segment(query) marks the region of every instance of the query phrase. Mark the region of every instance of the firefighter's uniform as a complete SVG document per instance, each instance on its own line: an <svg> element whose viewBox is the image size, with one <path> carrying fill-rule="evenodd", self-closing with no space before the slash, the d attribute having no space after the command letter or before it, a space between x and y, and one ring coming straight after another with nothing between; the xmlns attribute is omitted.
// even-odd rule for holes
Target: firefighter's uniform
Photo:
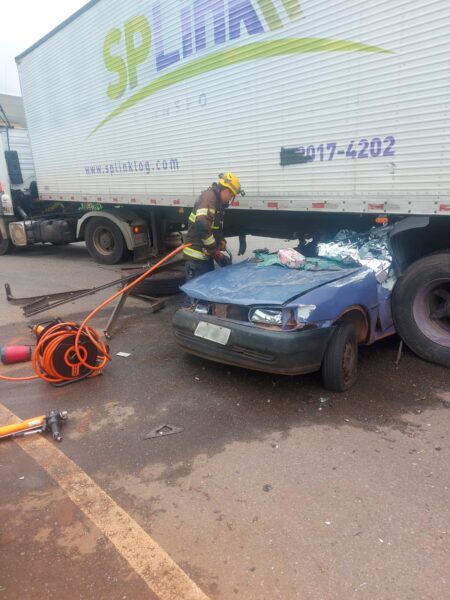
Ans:
<svg viewBox="0 0 450 600"><path fill-rule="evenodd" d="M189 247L184 249L184 253L189 260L194 260L204 265L203 272L210 270L208 266L213 267L212 263L214 254L218 247L219 242L224 239L222 231L223 227L224 209L221 203L217 184L213 184L210 188L202 192L193 209L189 217L189 225L186 242L193 244Z"/></svg>
<svg viewBox="0 0 450 600"><path fill-rule="evenodd" d="M214 184L200 195L189 217L189 224L186 242L191 243L190 247L183 249L186 257L186 279L189 280L214 269L214 256L220 248L220 244L224 241L223 226L225 208L220 199L220 185L231 190L234 195L241 192L239 180L231 173L219 176L219 182Z"/></svg>

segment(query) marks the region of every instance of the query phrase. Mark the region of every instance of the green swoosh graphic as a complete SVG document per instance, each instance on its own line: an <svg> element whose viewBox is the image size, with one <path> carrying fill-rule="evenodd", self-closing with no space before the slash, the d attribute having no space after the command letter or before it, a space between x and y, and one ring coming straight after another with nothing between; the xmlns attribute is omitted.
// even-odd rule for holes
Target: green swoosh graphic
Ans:
<svg viewBox="0 0 450 600"><path fill-rule="evenodd" d="M130 97L110 113L92 132L89 137L111 120L146 98L164 89L183 81L217 69L244 62L293 54L299 54L311 52L354 52L391 53L391 51L378 47L355 42L326 39L304 38L287 38L280 40L252 43L240 47L221 51L193 61L160 77L147 85Z"/></svg>

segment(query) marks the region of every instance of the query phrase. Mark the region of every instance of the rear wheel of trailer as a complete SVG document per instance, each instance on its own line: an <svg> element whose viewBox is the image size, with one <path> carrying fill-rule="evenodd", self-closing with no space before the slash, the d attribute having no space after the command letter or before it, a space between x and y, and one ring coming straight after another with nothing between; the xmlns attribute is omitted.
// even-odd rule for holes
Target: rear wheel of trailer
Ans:
<svg viewBox="0 0 450 600"><path fill-rule="evenodd" d="M116 264L129 257L129 253L123 235L119 227L107 218L100 217L96 217L89 220L86 226L85 233L85 242L89 252L92 257L96 262L109 265Z"/></svg>
<svg viewBox="0 0 450 600"><path fill-rule="evenodd" d="M419 356L430 361L450 368L450 252L440 252L425 257L411 264L397 283L394 289L392 302L394 322L399 333L407 345Z"/></svg>

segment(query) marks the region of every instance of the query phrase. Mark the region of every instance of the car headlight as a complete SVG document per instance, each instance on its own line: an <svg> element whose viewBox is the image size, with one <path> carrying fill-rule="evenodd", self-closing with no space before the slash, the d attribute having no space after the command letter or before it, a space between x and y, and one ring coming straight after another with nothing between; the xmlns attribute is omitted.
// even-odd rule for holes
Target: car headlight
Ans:
<svg viewBox="0 0 450 600"><path fill-rule="evenodd" d="M210 311L210 309L209 305L205 304L198 302L200 303L197 303L194 309L194 312L199 313L204 315L208 315Z"/></svg>
<svg viewBox="0 0 450 600"><path fill-rule="evenodd" d="M249 320L255 323L259 323L269 325L273 325L282 326L282 313L281 309L259 308L255 308L250 310L249 315Z"/></svg>

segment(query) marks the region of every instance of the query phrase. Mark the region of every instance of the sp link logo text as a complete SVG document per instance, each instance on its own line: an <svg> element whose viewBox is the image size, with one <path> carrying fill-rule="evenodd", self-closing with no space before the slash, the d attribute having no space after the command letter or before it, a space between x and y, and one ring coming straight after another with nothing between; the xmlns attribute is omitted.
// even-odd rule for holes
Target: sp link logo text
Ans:
<svg viewBox="0 0 450 600"><path fill-rule="evenodd" d="M103 46L104 63L108 71L116 74L116 80L108 84L107 95L112 101L122 97L128 88L132 90L138 86L139 66L150 60L154 61L156 72L160 72L206 49L218 47L228 41L237 40L243 36L253 36L283 28L285 21L294 21L302 17L301 0L194 0L190 3L182 3L175 21L165 8L168 4L158 1L150 6L148 14L137 15L126 21L122 28L114 28L106 35ZM174 42L173 31L179 31L179 40Z"/></svg>

